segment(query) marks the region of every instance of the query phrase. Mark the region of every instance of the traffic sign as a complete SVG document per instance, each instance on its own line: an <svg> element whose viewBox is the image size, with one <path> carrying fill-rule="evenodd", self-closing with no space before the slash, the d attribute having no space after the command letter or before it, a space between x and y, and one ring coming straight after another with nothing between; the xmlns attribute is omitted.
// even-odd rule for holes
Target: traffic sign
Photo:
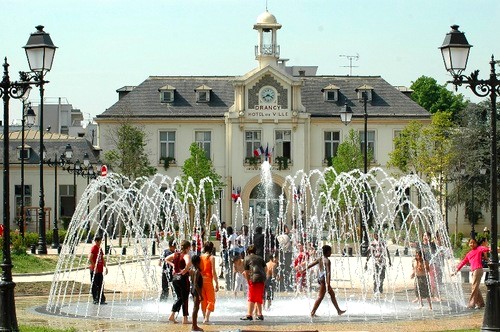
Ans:
<svg viewBox="0 0 500 332"><path fill-rule="evenodd" d="M101 176L105 176L107 175L108 169L106 165L102 165L101 168Z"/></svg>

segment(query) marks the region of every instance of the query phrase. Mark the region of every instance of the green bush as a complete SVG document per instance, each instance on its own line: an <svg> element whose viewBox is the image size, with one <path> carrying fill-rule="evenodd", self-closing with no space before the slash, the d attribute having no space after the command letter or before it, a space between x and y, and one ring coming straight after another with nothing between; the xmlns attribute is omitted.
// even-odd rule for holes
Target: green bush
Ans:
<svg viewBox="0 0 500 332"><path fill-rule="evenodd" d="M68 229L70 221L71 221L71 218L69 217L61 217L60 220L60 224L61 224L63 229L66 230Z"/></svg>

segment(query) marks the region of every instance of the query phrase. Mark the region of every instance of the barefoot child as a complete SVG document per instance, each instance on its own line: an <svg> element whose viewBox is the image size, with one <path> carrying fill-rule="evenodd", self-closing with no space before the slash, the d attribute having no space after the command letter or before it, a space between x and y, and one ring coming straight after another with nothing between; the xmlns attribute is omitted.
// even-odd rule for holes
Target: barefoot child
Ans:
<svg viewBox="0 0 500 332"><path fill-rule="evenodd" d="M202 292L201 292L203 284L203 280L200 269L200 264L201 260L199 255L194 255L191 260L193 268L191 271L191 276L192 284L191 293L193 297L194 303L193 311L192 316L192 326L191 331L199 331L203 332L204 330L197 325L197 319L201 301L202 301Z"/></svg>
<svg viewBox="0 0 500 332"><path fill-rule="evenodd" d="M427 274L429 271L429 265L428 261L424 260L422 253L419 249L415 254L415 259L413 263L413 272L411 275L411 279L415 278L415 294L418 299L421 309L423 306L422 298L426 298L429 305L429 309L432 310L432 306L431 299L429 292L429 287L427 279Z"/></svg>
<svg viewBox="0 0 500 332"><path fill-rule="evenodd" d="M320 286L319 290L318 297L315 302L313 308L311 312L311 317L316 317L316 311L325 296L326 292L330 295L332 303L337 311L338 315L342 315L346 311L340 309L336 299L335 294L330 284L331 276L331 263L329 257L331 256L332 250L331 246L327 245L323 245L322 250L323 256L317 259L306 267L308 269L318 264L318 282Z"/></svg>
<svg viewBox="0 0 500 332"><path fill-rule="evenodd" d="M269 310L271 305L271 303L274 297L274 292L276 287L277 265L276 258L274 255L270 255L269 260L266 264L266 278L265 287L266 305L266 309Z"/></svg>
<svg viewBox="0 0 500 332"><path fill-rule="evenodd" d="M244 270L244 261L245 253L241 252L239 255L234 258L233 263L233 268L235 272L235 278L234 295L235 299L237 296L237 292L241 289L242 290L244 295L246 295L248 284L243 274Z"/></svg>

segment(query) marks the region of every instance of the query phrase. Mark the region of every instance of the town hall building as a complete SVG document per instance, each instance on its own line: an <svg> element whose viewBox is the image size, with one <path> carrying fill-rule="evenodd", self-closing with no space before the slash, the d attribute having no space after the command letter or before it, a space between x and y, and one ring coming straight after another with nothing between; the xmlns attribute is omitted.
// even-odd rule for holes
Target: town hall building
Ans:
<svg viewBox="0 0 500 332"><path fill-rule="evenodd" d="M256 67L240 76L151 76L137 86L126 86L117 90L119 100L97 117L99 144L103 151L113 149L112 141L105 136L126 119L144 130L149 140L146 148L152 165L157 167L158 172L174 177L181 174L181 166L190 156L189 147L194 141L202 146L225 184L221 213L222 220L231 220L236 208L231 195L236 189L246 212L252 207L257 221L265 216L260 213L263 199L257 195L261 175L259 165L267 157L272 165L274 191L280 192L286 177L300 171L322 170L329 165L339 146L351 129L359 132L364 147L364 102L362 97L365 93L368 118L367 143L373 157L369 165L385 168L394 147L393 139L412 120L430 123L430 114L409 98L406 92L391 85L379 76L357 76L317 75L317 66L289 66L286 59L281 59L278 35L282 26L272 14L265 10L253 27L258 36L258 44L255 48ZM352 121L347 125L342 124L340 114L347 106L353 111ZM167 169L163 166L165 162L170 163Z"/></svg>

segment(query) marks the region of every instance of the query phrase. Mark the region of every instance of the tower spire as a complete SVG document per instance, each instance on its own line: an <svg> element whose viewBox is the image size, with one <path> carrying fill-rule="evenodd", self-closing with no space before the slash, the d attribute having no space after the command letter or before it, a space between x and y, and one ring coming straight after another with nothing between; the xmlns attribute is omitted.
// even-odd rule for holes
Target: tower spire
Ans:
<svg viewBox="0 0 500 332"><path fill-rule="evenodd" d="M255 54L256 58L259 62L259 67L262 68L269 65L273 66L277 66L280 52L279 46L277 43L277 30L281 29L281 24L277 23L276 17L267 11L267 0L266 1L266 11L257 17L257 21L253 28L258 31L258 44L255 48Z"/></svg>

